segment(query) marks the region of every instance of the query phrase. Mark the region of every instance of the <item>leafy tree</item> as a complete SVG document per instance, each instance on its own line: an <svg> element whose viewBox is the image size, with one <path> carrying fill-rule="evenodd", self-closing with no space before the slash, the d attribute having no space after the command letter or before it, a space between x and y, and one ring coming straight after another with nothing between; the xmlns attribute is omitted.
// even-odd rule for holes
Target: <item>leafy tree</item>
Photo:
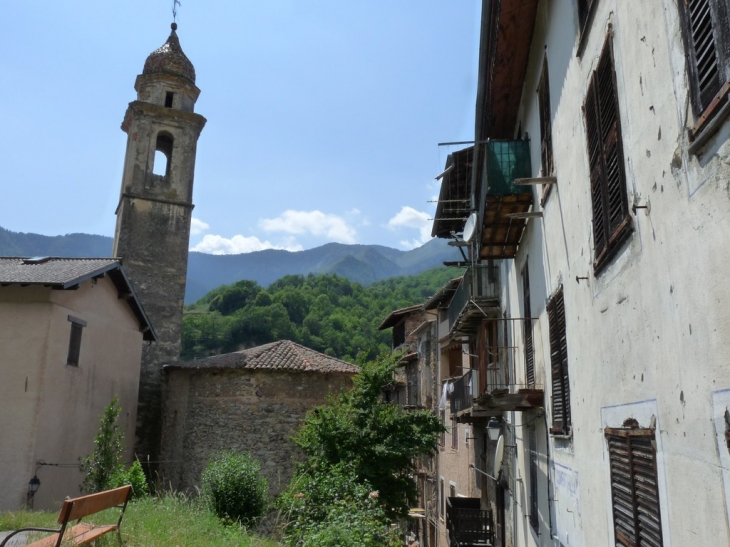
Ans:
<svg viewBox="0 0 730 547"><path fill-rule="evenodd" d="M416 501L416 484L408 474L414 469L414 460L422 455L435 453L439 436L444 429L437 417L427 411L405 411L401 406L385 403L382 399L382 388L391 382L398 357L390 355L364 366L355 378L352 389L341 393L326 404L310 412L294 438L294 442L303 449L308 459L297 476L315 473L324 468L336 469L339 464L348 463L358 483L367 485L376 491L388 518L405 517L411 503Z"/></svg>
<svg viewBox="0 0 730 547"><path fill-rule="evenodd" d="M80 468L86 475L84 480L80 487L83 492L98 492L109 488L112 476L124 470L123 459L124 434L117 422L121 409L117 395L114 395L110 403L105 409L101 417L99 430L94 440L95 447L93 453L81 459Z"/></svg>

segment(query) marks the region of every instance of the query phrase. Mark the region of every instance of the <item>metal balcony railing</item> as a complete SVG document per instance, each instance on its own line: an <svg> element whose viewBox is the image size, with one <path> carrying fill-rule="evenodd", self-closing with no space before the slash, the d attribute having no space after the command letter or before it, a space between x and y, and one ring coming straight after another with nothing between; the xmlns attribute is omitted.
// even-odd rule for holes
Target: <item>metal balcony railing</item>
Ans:
<svg viewBox="0 0 730 547"><path fill-rule="evenodd" d="M450 545L454 547L476 547L491 546L493 542L494 525L491 511L480 509L480 498L469 498L447 497L446 522Z"/></svg>
<svg viewBox="0 0 730 547"><path fill-rule="evenodd" d="M466 374L454 381L454 387L450 402L451 411L452 415L471 408L474 396L477 392L479 384L478 379L478 370L469 370Z"/></svg>
<svg viewBox="0 0 730 547"><path fill-rule="evenodd" d="M499 267L495 265L475 265L468 268L454 294L447 312L450 331L461 330L467 332L473 329L480 319L484 318L485 308L499 307L500 282Z"/></svg>

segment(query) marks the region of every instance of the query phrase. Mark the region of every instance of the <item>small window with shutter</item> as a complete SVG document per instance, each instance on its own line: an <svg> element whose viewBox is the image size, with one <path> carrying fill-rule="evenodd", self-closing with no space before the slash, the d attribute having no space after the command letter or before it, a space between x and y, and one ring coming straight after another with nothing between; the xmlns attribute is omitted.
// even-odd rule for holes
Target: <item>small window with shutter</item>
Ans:
<svg viewBox="0 0 730 547"><path fill-rule="evenodd" d="M730 91L730 8L727 0L680 0L678 3L685 47L691 100L696 122L692 133L692 137L719 111Z"/></svg>
<svg viewBox="0 0 730 547"><path fill-rule="evenodd" d="M68 353L67 358L67 365L77 367L79 366L81 344L83 328L87 326L87 322L83 320L70 315L69 314L68 319L71 324L71 328Z"/></svg>
<svg viewBox="0 0 730 547"><path fill-rule="evenodd" d="M552 394L552 425L550 432L557 435L569 435L571 431L571 414L567 346L564 299L562 286L557 293L550 300L547 305L551 358Z"/></svg>
<svg viewBox="0 0 730 547"><path fill-rule="evenodd" d="M525 369L527 388L535 388L535 382L534 352L533 331L533 327L531 317L530 293L529 272L527 260L522 271L523 291L523 311L524 317L523 324L525 364Z"/></svg>
<svg viewBox="0 0 730 547"><path fill-rule="evenodd" d="M618 99L613 54L612 40L610 36L606 41L596 69L591 76L584 106L590 179L593 221L594 257L594 270L597 275L607 264L633 230L628 204Z"/></svg>
<svg viewBox="0 0 730 547"><path fill-rule="evenodd" d="M579 28L579 54L581 50L588 32L595 7L598 3L598 0L577 0Z"/></svg>
<svg viewBox="0 0 730 547"><path fill-rule="evenodd" d="M551 114L548 69L547 55L544 58L541 78L537 89L538 97L538 106L540 122L541 150L541 177L550 177L554 175L553 149L552 145ZM548 196L553 185L551 184L544 184L542 192L542 202L544 203Z"/></svg>
<svg viewBox="0 0 730 547"><path fill-rule="evenodd" d="M657 465L655 443L655 430L651 428L641 428L635 420L629 418L622 428L605 428L604 432L607 441L610 465L611 487L615 541L616 545L646 546L659 547L663 545L659 492L657 478Z"/></svg>

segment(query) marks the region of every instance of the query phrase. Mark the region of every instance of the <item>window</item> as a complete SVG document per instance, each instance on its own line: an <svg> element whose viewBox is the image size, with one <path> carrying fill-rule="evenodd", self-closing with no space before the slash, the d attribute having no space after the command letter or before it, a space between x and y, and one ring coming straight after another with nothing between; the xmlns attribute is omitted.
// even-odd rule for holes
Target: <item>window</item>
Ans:
<svg viewBox="0 0 730 547"><path fill-rule="evenodd" d="M587 33L587 28L590 22L594 6L598 3L598 0L577 0L578 8L579 29L580 35L579 39L582 43L583 38Z"/></svg>
<svg viewBox="0 0 730 547"><path fill-rule="evenodd" d="M153 166L153 174L165 177L169 176L174 141L172 136L163 132L158 135L156 141L156 148Z"/></svg>
<svg viewBox="0 0 730 547"><path fill-rule="evenodd" d="M538 97L538 106L540 121L541 145L541 176L546 177L553 176L554 170L551 125L551 113L548 70L547 57L546 55L543 62L543 68L541 78L537 89ZM550 183L543 186L543 203L547 198L552 186Z"/></svg>
<svg viewBox="0 0 730 547"><path fill-rule="evenodd" d="M584 106L593 214L594 269L597 274L608 262L633 229L629 214L621 133L613 55L612 40L609 36L605 44L596 68L591 77Z"/></svg>
<svg viewBox="0 0 730 547"><path fill-rule="evenodd" d="M445 447L446 441L445 418L445 410L441 409L443 410L440 410L440 419L443 430L441 431L439 443L441 447Z"/></svg>
<svg viewBox="0 0 730 547"><path fill-rule="evenodd" d="M167 108L172 108L173 106L174 92L171 92L167 91L165 97L165 102L164 106Z"/></svg>
<svg viewBox="0 0 730 547"><path fill-rule="evenodd" d="M458 450L458 424L455 418L451 418L451 448L457 450Z"/></svg>
<svg viewBox="0 0 730 547"><path fill-rule="evenodd" d="M687 66L693 110L697 119L695 132L715 114L722 101L717 101L713 108L713 99L724 99L730 89L730 27L729 23L730 11L727 0L681 0L678 2L682 27L682 32L686 50Z"/></svg>
<svg viewBox="0 0 730 547"><path fill-rule="evenodd" d="M538 457L535 426L533 425L528 428L529 458L530 490L530 511L529 518L530 524L535 533L539 534L538 484L537 483L537 461Z"/></svg>
<svg viewBox="0 0 730 547"><path fill-rule="evenodd" d="M82 331L85 326L87 326L87 322L85 321L69 315L68 320L71 324L71 329L67 361L66 365L78 367L79 366L80 352L81 347Z"/></svg>
<svg viewBox="0 0 730 547"><path fill-rule="evenodd" d="M523 322L524 332L524 346L527 388L535 388L534 348L533 339L533 332L531 316L530 294L529 281L529 271L527 261L522 271L523 289L523 308L524 318Z"/></svg>
<svg viewBox="0 0 730 547"><path fill-rule="evenodd" d="M445 512L445 505L446 501L444 493L444 478L440 476L439 493L439 517L443 520Z"/></svg>
<svg viewBox="0 0 730 547"><path fill-rule="evenodd" d="M547 309L548 315L551 358L552 388L552 424L551 433L556 434L569 435L571 424L570 391L569 383L567 345L563 291L562 287L548 303Z"/></svg>
<svg viewBox="0 0 730 547"><path fill-rule="evenodd" d="M662 546L662 538L660 504L657 479L656 453L653 442L655 438L654 428L640 428L635 420L629 419L624 424L624 428L605 428L610 464L611 486L615 541L616 545L647 546Z"/></svg>

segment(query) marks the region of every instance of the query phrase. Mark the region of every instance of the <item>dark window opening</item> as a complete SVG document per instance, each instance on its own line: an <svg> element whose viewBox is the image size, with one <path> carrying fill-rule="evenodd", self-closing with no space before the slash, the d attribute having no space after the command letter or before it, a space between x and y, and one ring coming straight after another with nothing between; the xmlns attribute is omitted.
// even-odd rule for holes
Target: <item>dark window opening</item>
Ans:
<svg viewBox="0 0 730 547"><path fill-rule="evenodd" d="M548 303L547 307L549 326L552 384L552 423L551 433L561 435L569 435L571 426L570 392L568 366L567 343L563 291L562 286L557 293Z"/></svg>
<svg viewBox="0 0 730 547"><path fill-rule="evenodd" d="M582 44L583 39L587 32L593 12L593 8L598 4L598 0L577 0L579 25L579 39Z"/></svg>
<svg viewBox="0 0 730 547"><path fill-rule="evenodd" d="M458 422L453 417L451 420L451 448L458 451Z"/></svg>
<svg viewBox="0 0 730 547"><path fill-rule="evenodd" d="M537 485L538 467L537 462L538 458L535 426L528 427L529 457L530 489L530 511L529 518L530 524L534 531L539 535L538 500L538 483Z"/></svg>
<svg viewBox="0 0 730 547"><path fill-rule="evenodd" d="M538 93L538 106L540 121L541 141L541 176L546 177L553 176L554 172L554 165L551 126L551 113L548 70L547 56L545 56L543 63L543 68L541 77L537 91ZM543 194L542 201L546 200L552 186L551 184L543 185Z"/></svg>
<svg viewBox="0 0 730 547"><path fill-rule="evenodd" d="M446 437L445 418L445 414L446 414L445 410L440 410L440 420L442 427L442 429L439 440L439 443L441 447L445 447L446 443Z"/></svg>
<svg viewBox="0 0 730 547"><path fill-rule="evenodd" d="M164 177L168 177L169 174L174 142L173 137L166 133L161 133L157 136L155 154L153 165L153 174Z"/></svg>
<svg viewBox="0 0 730 547"><path fill-rule="evenodd" d="M527 261L522 271L523 289L523 306L524 320L523 324L524 332L525 375L526 374L527 387L531 388L535 387L534 347L533 338L533 329L531 315L529 272Z"/></svg>
<svg viewBox="0 0 730 547"><path fill-rule="evenodd" d="M723 102L715 99L723 99L730 90L730 85L724 85L730 81L730 10L726 0L682 0L678 2L682 27L682 33L685 46L691 98L694 114L698 118L695 130L711 119Z"/></svg>
<svg viewBox="0 0 730 547"><path fill-rule="evenodd" d="M78 367L79 365L82 334L83 328L88 324L84 321L72 316L68 316L68 321L71 322L71 328L69 346L66 365Z"/></svg>
<svg viewBox="0 0 730 547"><path fill-rule="evenodd" d="M165 101L164 107L168 108L172 108L173 104L174 92L166 92Z"/></svg>
<svg viewBox="0 0 730 547"><path fill-rule="evenodd" d="M605 435L608 446L610 468L612 503L615 540L616 545L651 546L663 546L660 504L656 462L655 433L653 428L640 428L634 419L630 421L634 423L625 423L623 428L605 428Z"/></svg>
<svg viewBox="0 0 730 547"><path fill-rule="evenodd" d="M597 66L591 77L584 106L593 216L594 260L594 271L599 274L633 229L629 213L618 100L612 45L610 36L606 41Z"/></svg>
<svg viewBox="0 0 730 547"><path fill-rule="evenodd" d="M405 324L405 320L393 327L393 347L394 349L400 346L405 343L406 335Z"/></svg>

